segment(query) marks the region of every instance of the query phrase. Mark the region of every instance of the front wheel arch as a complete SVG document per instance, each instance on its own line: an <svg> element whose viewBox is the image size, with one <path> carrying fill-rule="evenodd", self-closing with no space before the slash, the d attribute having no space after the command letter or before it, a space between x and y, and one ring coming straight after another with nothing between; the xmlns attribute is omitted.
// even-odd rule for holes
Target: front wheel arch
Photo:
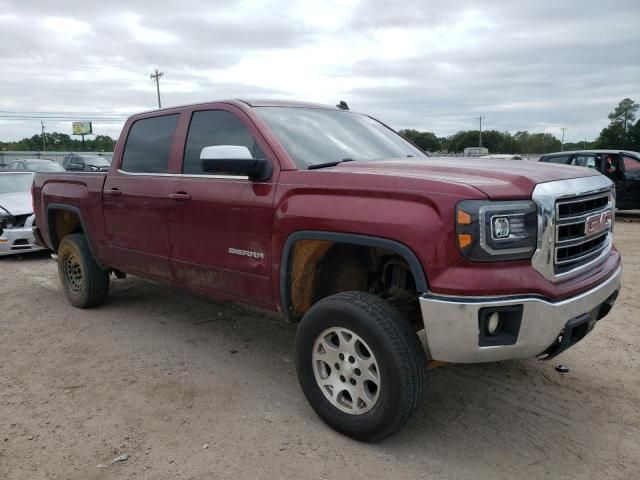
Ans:
<svg viewBox="0 0 640 480"><path fill-rule="evenodd" d="M316 240L330 243L383 249L393 253L405 261L412 276L418 293L428 292L428 283L421 263L413 251L406 245L397 241L381 237L338 232L314 231L297 231L288 236L284 244L281 258L279 288L280 286L280 303L283 315L289 323L295 323L300 320L300 316L295 314L292 299L292 261L294 246L299 240Z"/></svg>

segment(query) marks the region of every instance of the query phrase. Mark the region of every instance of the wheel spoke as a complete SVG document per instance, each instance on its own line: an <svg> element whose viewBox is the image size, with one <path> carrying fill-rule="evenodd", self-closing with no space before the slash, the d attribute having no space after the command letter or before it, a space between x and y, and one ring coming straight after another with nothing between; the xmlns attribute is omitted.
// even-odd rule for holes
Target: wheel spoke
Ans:
<svg viewBox="0 0 640 480"><path fill-rule="evenodd" d="M333 370L334 364L340 361L339 356L339 349L332 345L324 339L320 339L319 346L320 347L316 353L318 354L318 359L326 362Z"/></svg>
<svg viewBox="0 0 640 480"><path fill-rule="evenodd" d="M379 380L379 374L376 362L369 362L368 365L363 366L362 372L363 380L369 380L377 384L378 384Z"/></svg>

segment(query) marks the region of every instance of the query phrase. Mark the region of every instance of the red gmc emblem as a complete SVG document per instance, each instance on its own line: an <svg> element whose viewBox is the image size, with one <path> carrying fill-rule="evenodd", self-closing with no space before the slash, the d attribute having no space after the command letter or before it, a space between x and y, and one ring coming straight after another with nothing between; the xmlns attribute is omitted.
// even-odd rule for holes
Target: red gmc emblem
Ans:
<svg viewBox="0 0 640 480"><path fill-rule="evenodd" d="M611 226L612 218L612 213L610 209L606 211L589 217L585 221L585 235L592 235L607 229Z"/></svg>

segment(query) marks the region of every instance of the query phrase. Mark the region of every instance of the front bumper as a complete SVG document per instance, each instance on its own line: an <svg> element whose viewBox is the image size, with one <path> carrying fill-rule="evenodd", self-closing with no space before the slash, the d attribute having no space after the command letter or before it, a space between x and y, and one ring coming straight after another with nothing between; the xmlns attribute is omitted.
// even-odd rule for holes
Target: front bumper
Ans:
<svg viewBox="0 0 640 480"><path fill-rule="evenodd" d="M0 235L0 256L38 251L44 248L36 244L36 240L34 234L34 227L33 225L34 219L33 215L28 218L23 227L13 228L5 228Z"/></svg>
<svg viewBox="0 0 640 480"><path fill-rule="evenodd" d="M581 338L589 332L595 323L609 311L621 286L621 269L620 265L614 273L599 285L574 297L556 302L533 296L483 297L454 297L425 294L420 297L420 303L430 355L435 360L459 363L475 363L534 357L543 354L553 357L576 342L568 343L572 328L579 324L584 326ZM487 337L481 330L483 312L508 312L505 322L517 323L517 328L510 330L513 341L502 344L487 345Z"/></svg>

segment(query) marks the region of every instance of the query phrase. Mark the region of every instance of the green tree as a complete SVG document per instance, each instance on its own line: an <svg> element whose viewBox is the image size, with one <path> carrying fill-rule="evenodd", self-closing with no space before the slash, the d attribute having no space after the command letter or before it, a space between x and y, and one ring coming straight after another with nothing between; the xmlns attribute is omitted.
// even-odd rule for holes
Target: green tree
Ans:
<svg viewBox="0 0 640 480"><path fill-rule="evenodd" d="M624 98L618 105L608 116L612 123L618 123L622 124L624 131L627 132L629 127L632 125L635 120L635 113L640 109L640 105L629 98Z"/></svg>
<svg viewBox="0 0 640 480"><path fill-rule="evenodd" d="M78 139L72 138L67 134L56 132L45 133L46 147L47 151L82 151L82 141ZM4 150L27 151L38 151L42 150L43 143L41 134L37 134L29 138L25 138L15 142L0 142L0 148ZM102 135L98 135L93 138L87 138L85 141L85 151L110 152L114 150L116 141L108 136Z"/></svg>
<svg viewBox="0 0 640 480"><path fill-rule="evenodd" d="M633 127L631 127L629 131L628 138L629 143L628 148L631 150L640 152L640 120L638 120Z"/></svg>
<svg viewBox="0 0 640 480"><path fill-rule="evenodd" d="M435 134L431 132L423 132L413 129L406 129L398 131L402 136L410 141L423 150L429 152L433 152L441 150L441 142Z"/></svg>
<svg viewBox="0 0 640 480"><path fill-rule="evenodd" d="M609 125L602 130L596 142L596 148L631 148L635 141L635 127L634 122L636 118L635 114L640 109L640 105L636 103L630 98L625 98L620 102L608 116L610 121Z"/></svg>

